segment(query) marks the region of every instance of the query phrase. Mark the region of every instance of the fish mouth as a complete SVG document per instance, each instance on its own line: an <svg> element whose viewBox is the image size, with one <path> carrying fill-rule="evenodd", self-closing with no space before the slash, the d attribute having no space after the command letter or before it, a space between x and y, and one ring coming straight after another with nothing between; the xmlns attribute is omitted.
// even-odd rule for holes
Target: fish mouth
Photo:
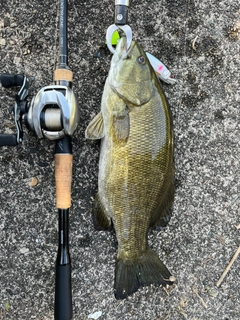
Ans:
<svg viewBox="0 0 240 320"><path fill-rule="evenodd" d="M134 41L132 41L130 46L128 50L127 47L127 41L126 36L122 36L117 46L116 51L118 55L119 59L125 60L126 59L131 56L131 52L136 44L136 42Z"/></svg>

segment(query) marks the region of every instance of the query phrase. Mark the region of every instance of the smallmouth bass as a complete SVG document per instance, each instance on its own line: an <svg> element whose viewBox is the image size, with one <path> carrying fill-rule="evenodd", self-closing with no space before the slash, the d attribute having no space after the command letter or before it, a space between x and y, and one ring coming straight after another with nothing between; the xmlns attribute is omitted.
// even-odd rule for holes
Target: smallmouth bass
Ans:
<svg viewBox="0 0 240 320"><path fill-rule="evenodd" d="M147 240L149 228L162 223L172 205L174 196L174 158L173 127L171 113L168 103L155 74L144 51L135 40L126 53L126 38L122 37L117 46L116 51L112 58L111 65L104 89L101 105L101 112L91 121L86 130L85 135L87 139L101 139L101 145L99 165L98 190L94 211L95 223L108 230L113 222L118 242L118 249L115 272L114 294L117 299L122 299L136 291L140 287L152 284L157 285L173 284L174 278L155 253L149 248Z"/></svg>

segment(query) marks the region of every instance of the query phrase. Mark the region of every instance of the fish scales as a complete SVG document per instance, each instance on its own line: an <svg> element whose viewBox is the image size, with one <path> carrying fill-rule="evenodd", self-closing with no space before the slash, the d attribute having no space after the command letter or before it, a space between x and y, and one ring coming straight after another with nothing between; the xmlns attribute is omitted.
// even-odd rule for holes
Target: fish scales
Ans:
<svg viewBox="0 0 240 320"><path fill-rule="evenodd" d="M118 242L118 249L115 276L115 298L124 298L137 290L141 286L152 284L171 284L170 278L171 274L154 252L149 249L147 241L147 236L149 228L159 222L165 216L173 201L173 183L174 171L173 148L173 130L171 114L168 104L157 79L141 47L134 41L128 53L124 55L124 38L121 38L112 62L108 77L106 81L102 98L101 113L89 125L86 131L86 137L92 139L101 137L101 145L99 165L99 171L96 218L101 226L108 227L112 221L115 229ZM145 65L140 67L140 73L136 61L141 58Z"/></svg>

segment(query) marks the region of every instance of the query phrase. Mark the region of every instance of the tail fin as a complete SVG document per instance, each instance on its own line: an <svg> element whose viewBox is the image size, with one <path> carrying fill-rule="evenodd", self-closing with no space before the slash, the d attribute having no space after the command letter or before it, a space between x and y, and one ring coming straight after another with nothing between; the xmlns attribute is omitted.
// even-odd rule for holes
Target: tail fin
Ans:
<svg viewBox="0 0 240 320"><path fill-rule="evenodd" d="M167 268L158 257L151 249L147 249L145 253L137 259L133 260L125 260L117 259L116 264L115 272L115 276L114 291L116 299L123 299L137 291L139 287L147 286L151 284L158 286L159 284L164 286L168 284L170 285L173 284L174 279Z"/></svg>

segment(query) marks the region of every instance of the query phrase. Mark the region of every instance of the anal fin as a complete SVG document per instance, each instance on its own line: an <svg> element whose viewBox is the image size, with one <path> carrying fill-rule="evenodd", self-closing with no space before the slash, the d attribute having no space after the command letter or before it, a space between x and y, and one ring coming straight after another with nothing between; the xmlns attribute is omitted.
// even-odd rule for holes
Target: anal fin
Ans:
<svg viewBox="0 0 240 320"><path fill-rule="evenodd" d="M106 215L104 211L100 200L98 195L97 193L94 203L94 205L92 214L93 218L93 222L95 229L99 231L104 230L111 230L112 228L112 223L111 218L110 218Z"/></svg>
<svg viewBox="0 0 240 320"><path fill-rule="evenodd" d="M164 229L167 225L171 218L172 214L172 206L174 198L174 192L175 188L174 185L174 181L172 178L166 190L162 200L155 212L152 214L150 222L150 227L155 227L156 225L158 230L160 228Z"/></svg>

